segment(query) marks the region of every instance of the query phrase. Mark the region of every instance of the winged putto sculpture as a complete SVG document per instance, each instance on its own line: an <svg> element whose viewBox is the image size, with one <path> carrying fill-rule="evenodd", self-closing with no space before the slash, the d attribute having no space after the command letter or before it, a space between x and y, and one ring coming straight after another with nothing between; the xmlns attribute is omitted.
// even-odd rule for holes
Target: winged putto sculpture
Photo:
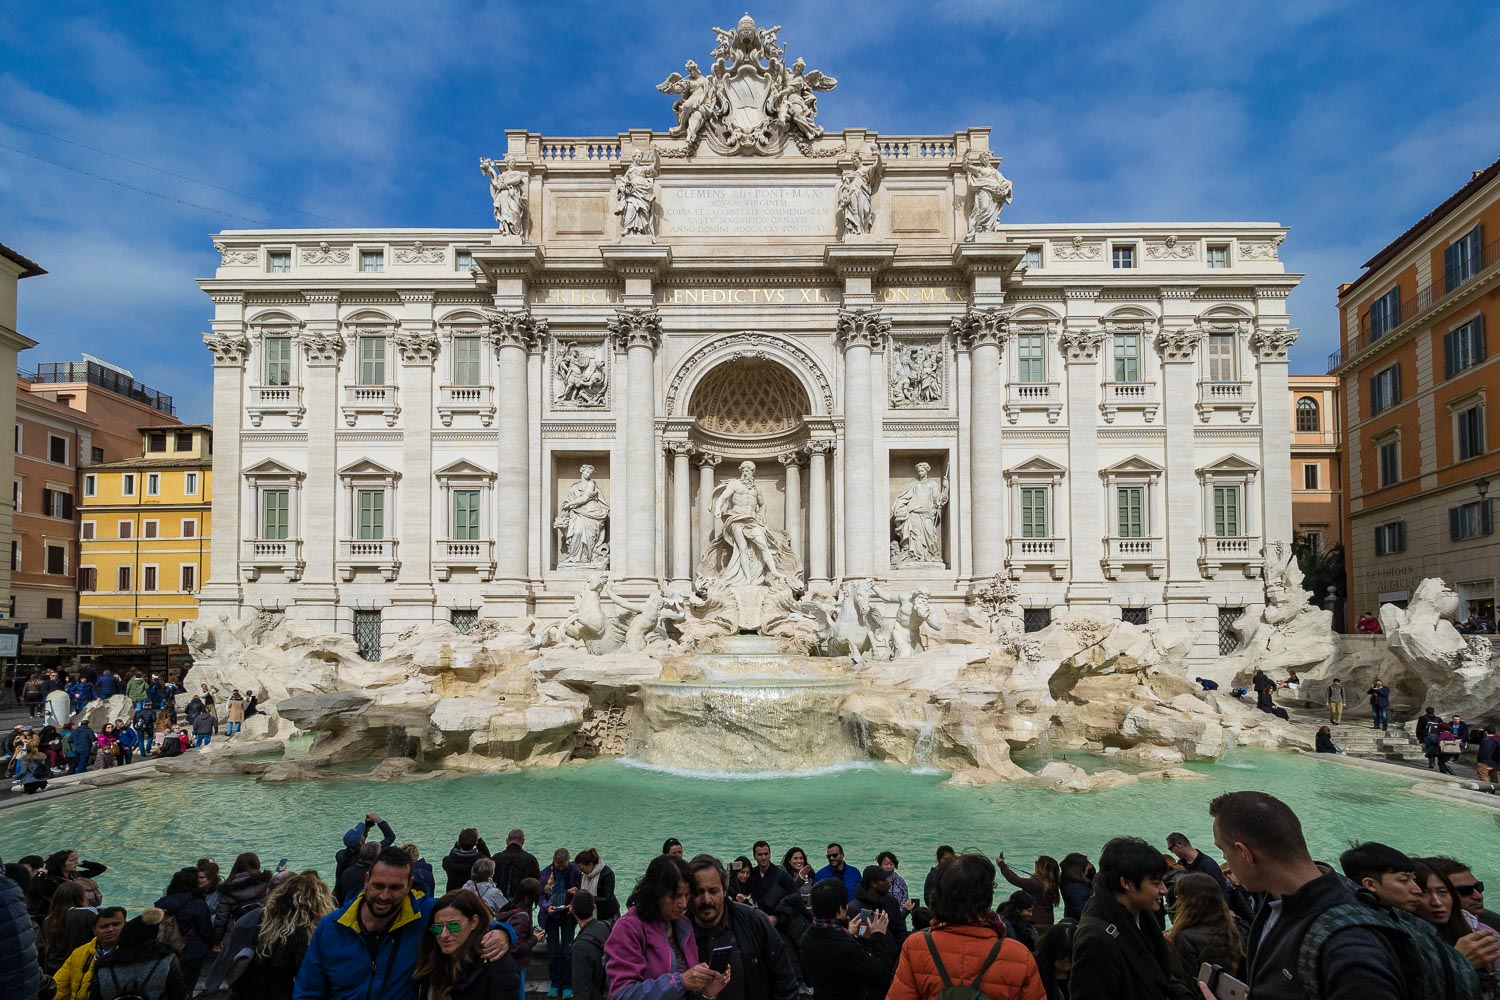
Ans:
<svg viewBox="0 0 1500 1000"><path fill-rule="evenodd" d="M705 139L715 151L724 154L747 153L776 155L791 141L806 155L813 155L813 143L823 137L823 129L816 124L818 93L834 90L837 80L817 70L807 71L805 62L798 57L788 68L784 58L786 48L776 40L781 27L759 28L747 13L732 30L714 27L718 43L709 56L714 60L706 76L691 59L685 66L686 74L673 73L657 87L660 92L681 95L672 108L677 122L668 134L686 140L682 155L691 156Z"/></svg>

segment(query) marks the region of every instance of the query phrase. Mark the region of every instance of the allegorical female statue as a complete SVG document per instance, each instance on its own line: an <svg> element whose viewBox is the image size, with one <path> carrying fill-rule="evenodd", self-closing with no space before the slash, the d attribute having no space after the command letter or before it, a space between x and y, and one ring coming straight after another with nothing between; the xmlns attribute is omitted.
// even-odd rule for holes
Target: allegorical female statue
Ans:
<svg viewBox="0 0 1500 1000"><path fill-rule="evenodd" d="M741 463L739 479L725 482L716 489L712 504L713 515L716 522L709 546L700 562L699 575L716 578L729 587L763 585L794 587L800 572L799 560L791 549L787 535L766 525L763 516L764 498L755 480L755 463L746 461Z"/></svg>
<svg viewBox="0 0 1500 1000"><path fill-rule="evenodd" d="M525 195L527 176L524 172L511 169L507 162L482 158L480 162L482 171L489 178L495 218L502 235L524 236L527 213Z"/></svg>
<svg viewBox="0 0 1500 1000"><path fill-rule="evenodd" d="M559 531L559 566L607 567L609 551L605 533L610 509L603 499L598 484L592 480L594 467L585 463L580 469L580 480L574 484L560 505L561 511L553 524Z"/></svg>
<svg viewBox="0 0 1500 1000"><path fill-rule="evenodd" d="M949 500L946 476L939 483L929 479L930 463L921 462L916 465L916 480L907 486L893 503L892 512L897 539L893 560L897 565L909 563L926 563L943 564L941 529L942 510Z"/></svg>
<svg viewBox="0 0 1500 1000"><path fill-rule="evenodd" d="M615 183L615 214L620 215L622 222L622 234L655 236L655 219L654 214L658 196L658 177L661 159L659 150L653 147L649 152L637 151L632 157L632 164Z"/></svg>
<svg viewBox="0 0 1500 1000"><path fill-rule="evenodd" d="M971 193L971 201L967 238L972 239L979 233L998 231L1001 210L1012 201L1013 184L996 169L1001 158L995 157L992 162L989 154L972 150L963 160Z"/></svg>
<svg viewBox="0 0 1500 1000"><path fill-rule="evenodd" d="M854 165L843 170L836 195L839 218L844 236L868 234L873 226L872 192L877 183L881 167L881 160L877 156L870 161L856 160Z"/></svg>

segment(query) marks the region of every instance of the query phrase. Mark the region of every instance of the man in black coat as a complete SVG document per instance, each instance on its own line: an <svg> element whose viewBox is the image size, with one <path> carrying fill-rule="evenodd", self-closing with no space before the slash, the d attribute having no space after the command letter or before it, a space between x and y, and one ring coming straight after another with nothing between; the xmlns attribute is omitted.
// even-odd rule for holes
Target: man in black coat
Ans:
<svg viewBox="0 0 1500 1000"><path fill-rule="evenodd" d="M1160 853L1142 839L1125 837L1108 841L1101 854L1093 894L1085 907L1075 935L1070 993L1072 1000L1160 1000L1164 997L1187 1000L1193 996L1173 973L1168 947L1155 915L1166 892L1164 877L1168 869Z"/></svg>
<svg viewBox="0 0 1500 1000"><path fill-rule="evenodd" d="M864 867L854 901L857 908L875 913L884 912L888 919L888 931L898 950L907 935L903 911L889 891L889 873L877 865Z"/></svg>
<svg viewBox="0 0 1500 1000"><path fill-rule="evenodd" d="M815 885L810 899L815 921L801 940L802 960L806 981L820 1000L880 1000L888 992L899 956L899 949L888 933L883 910L869 924L856 920L846 928L840 924L848 915L848 892L840 881L826 880Z"/></svg>
<svg viewBox="0 0 1500 1000"><path fill-rule="evenodd" d="M509 832L505 849L492 857L496 867L494 879L497 886L508 899L514 898L521 881L527 878L541 880L541 872L537 857L524 850L525 832L518 828Z"/></svg>
<svg viewBox="0 0 1500 1000"><path fill-rule="evenodd" d="M790 875L779 866L772 863L770 844L762 840L755 843L752 849L754 863L750 875L750 894L756 906L772 917L773 924L777 922L775 916L779 905L788 892L797 891Z"/></svg>
<svg viewBox="0 0 1500 1000"><path fill-rule="evenodd" d="M570 911L577 922L578 934L572 945L571 961L572 973L572 990L574 1000L605 1000L607 992L604 958L604 947L612 927L612 922L598 919L595 896L586 890L580 890L571 898Z"/></svg>
<svg viewBox="0 0 1500 1000"><path fill-rule="evenodd" d="M454 846L441 862L442 867L447 876L447 886L444 892L453 892L462 888L464 884L470 880L472 868L475 861L482 857L490 857L489 849L475 828L464 828L460 833Z"/></svg>
<svg viewBox="0 0 1500 1000"><path fill-rule="evenodd" d="M42 972L35 943L33 926L22 890L7 877L0 875L0 954L6 957L0 964L0 997L33 998L38 996L42 982Z"/></svg>
<svg viewBox="0 0 1500 1000"><path fill-rule="evenodd" d="M693 879L690 900L690 911L700 961L708 962L716 947L730 947L731 982L719 996L723 1000L798 1000L798 979L787 948L767 916L754 907L736 903L728 899L728 876L721 862L711 855L697 855L689 864Z"/></svg>

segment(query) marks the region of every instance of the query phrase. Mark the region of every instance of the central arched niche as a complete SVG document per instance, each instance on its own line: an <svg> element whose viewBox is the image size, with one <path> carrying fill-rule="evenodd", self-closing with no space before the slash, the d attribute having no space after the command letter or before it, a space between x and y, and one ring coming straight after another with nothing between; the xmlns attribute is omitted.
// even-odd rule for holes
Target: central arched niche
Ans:
<svg viewBox="0 0 1500 1000"><path fill-rule="evenodd" d="M747 357L735 359L716 366L694 390L688 409L702 432L712 437L764 439L775 438L797 431L809 410L809 400L798 379L782 365L764 358Z"/></svg>

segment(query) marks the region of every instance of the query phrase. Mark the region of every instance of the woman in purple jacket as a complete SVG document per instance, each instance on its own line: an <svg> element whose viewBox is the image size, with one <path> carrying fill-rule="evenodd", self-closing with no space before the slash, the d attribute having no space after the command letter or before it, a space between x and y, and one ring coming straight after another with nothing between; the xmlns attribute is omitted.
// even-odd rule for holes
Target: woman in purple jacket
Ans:
<svg viewBox="0 0 1500 1000"><path fill-rule="evenodd" d="M729 973L714 973L698 956L692 925L685 916L691 884L690 870L680 857L661 855L652 860L632 896L636 904L617 920L604 948L610 1000L683 1000L690 993L706 998L716 997L729 983Z"/></svg>

